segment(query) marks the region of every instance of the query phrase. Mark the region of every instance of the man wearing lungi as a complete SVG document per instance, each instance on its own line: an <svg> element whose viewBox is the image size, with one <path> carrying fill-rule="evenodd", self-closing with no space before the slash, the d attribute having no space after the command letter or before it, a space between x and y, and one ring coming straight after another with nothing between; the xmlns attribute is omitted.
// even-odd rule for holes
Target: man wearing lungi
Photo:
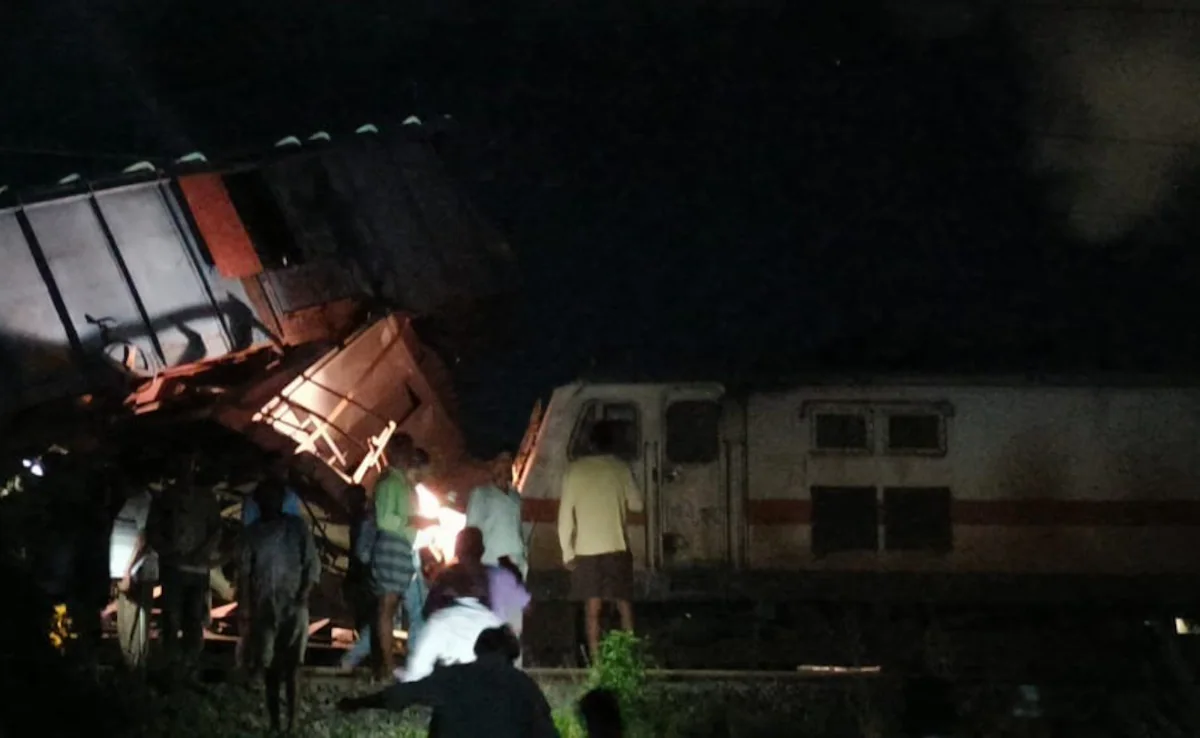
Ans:
<svg viewBox="0 0 1200 738"><path fill-rule="evenodd" d="M391 679L395 670L395 661L393 629L397 611L412 582L416 569L412 544L417 533L414 525L417 508L416 486L428 472L429 459L425 452L415 447L412 438L405 434L397 434L389 441L386 451L388 466L377 483L374 491L376 534L371 556L371 572L379 598L379 611L375 629L380 653L380 678Z"/></svg>

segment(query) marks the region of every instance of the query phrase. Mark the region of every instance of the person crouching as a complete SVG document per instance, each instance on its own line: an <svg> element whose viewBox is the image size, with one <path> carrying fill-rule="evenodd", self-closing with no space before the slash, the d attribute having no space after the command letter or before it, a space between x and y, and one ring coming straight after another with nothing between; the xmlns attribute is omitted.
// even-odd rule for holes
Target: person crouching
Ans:
<svg viewBox="0 0 1200 738"><path fill-rule="evenodd" d="M512 665L519 656L520 644L506 625L481 630L473 645L474 659L470 662L437 668L426 677L416 681L396 683L380 692L363 697L341 699L337 708L344 713L365 709L384 709L400 711L417 704L432 706L438 718L436 728L429 733L444 738L558 738L549 706L538 685L526 674Z"/></svg>
<svg viewBox="0 0 1200 738"><path fill-rule="evenodd" d="M475 659L474 646L480 632L490 628L500 627L505 624L491 611L489 604L486 573L455 565L440 573L431 590L426 605L426 623L410 652L402 681L416 681L430 675L438 664L469 663Z"/></svg>
<svg viewBox="0 0 1200 738"><path fill-rule="evenodd" d="M283 513L284 485L278 478L262 481L254 493L262 517L246 529L240 552L239 583L239 607L248 608L243 621L249 625L244 655L248 669L253 673L261 669L265 675L267 708L272 730L280 730L280 685L285 685L287 704L287 729L293 728L297 708L298 668L303 661L308 635L308 600L312 589L319 579L322 568L311 532L302 518Z"/></svg>
<svg viewBox="0 0 1200 738"><path fill-rule="evenodd" d="M477 527L465 527L456 538L456 566L475 572L483 572L487 579L488 604L493 613L510 628L520 641L524 613L532 598L523 582L520 570L507 556L501 557L497 565L484 565L486 553L483 532ZM521 662L519 656L515 664L520 668Z"/></svg>

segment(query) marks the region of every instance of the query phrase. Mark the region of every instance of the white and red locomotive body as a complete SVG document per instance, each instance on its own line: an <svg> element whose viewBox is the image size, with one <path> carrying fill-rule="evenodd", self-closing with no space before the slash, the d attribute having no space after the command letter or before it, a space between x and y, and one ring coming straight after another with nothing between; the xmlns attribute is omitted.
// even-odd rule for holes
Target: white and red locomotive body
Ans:
<svg viewBox="0 0 1200 738"><path fill-rule="evenodd" d="M588 425L599 418L620 421L626 430L624 452L647 502L644 514L632 514L630 536L637 569L639 599L645 602L724 600L890 603L1051 602L1102 598L1185 607L1196 596L1195 575L1200 574L1200 384L1140 381L884 378L831 380L826 378L768 391L729 392L719 384L571 384L555 390L543 416L530 429L517 469L530 536L531 584L542 601L562 600L566 585L556 533L557 500L563 468L582 451Z"/></svg>

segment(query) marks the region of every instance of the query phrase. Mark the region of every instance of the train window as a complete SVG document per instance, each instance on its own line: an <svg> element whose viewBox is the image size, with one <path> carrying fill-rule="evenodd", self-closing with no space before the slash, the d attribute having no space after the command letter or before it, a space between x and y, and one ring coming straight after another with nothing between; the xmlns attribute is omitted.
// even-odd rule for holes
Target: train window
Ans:
<svg viewBox="0 0 1200 738"><path fill-rule="evenodd" d="M227 174L223 178L226 189L265 268L274 269L302 264L304 260L304 255L295 240L292 230L278 201L263 173L259 169Z"/></svg>
<svg viewBox="0 0 1200 738"><path fill-rule="evenodd" d="M945 487L901 487L885 489L883 495L885 534L885 549L895 551L920 551L947 552L952 549L951 490Z"/></svg>
<svg viewBox="0 0 1200 738"><path fill-rule="evenodd" d="M839 487L815 486L810 489L812 502L812 524L811 545L813 553L819 556L840 552L859 551L876 551L878 547L878 510L875 487Z"/></svg>
<svg viewBox="0 0 1200 738"><path fill-rule="evenodd" d="M631 461L640 457L641 442L640 429L640 414L636 404L625 402L607 402L594 400L587 403L581 411L576 423L570 446L569 458L574 459L587 455L590 451L590 433L596 423L603 421L611 423L617 432L617 456L626 461Z"/></svg>
<svg viewBox="0 0 1200 738"><path fill-rule="evenodd" d="M869 418L865 413L844 413L823 412L815 414L813 444L815 449L822 451L871 452L871 439Z"/></svg>
<svg viewBox="0 0 1200 738"><path fill-rule="evenodd" d="M706 464L717 460L719 453L719 430L721 414L721 404L708 400L675 401L666 410L666 431L665 450L668 461L681 464Z"/></svg>
<svg viewBox="0 0 1200 738"><path fill-rule="evenodd" d="M894 454L939 454L945 452L945 426L943 417L939 414L931 413L899 413L887 415L887 452Z"/></svg>

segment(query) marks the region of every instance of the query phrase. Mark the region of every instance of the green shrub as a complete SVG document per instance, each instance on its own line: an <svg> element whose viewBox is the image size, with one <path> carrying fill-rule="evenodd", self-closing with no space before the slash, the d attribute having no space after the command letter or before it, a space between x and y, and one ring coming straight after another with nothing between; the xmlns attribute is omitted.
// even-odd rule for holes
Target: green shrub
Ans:
<svg viewBox="0 0 1200 738"><path fill-rule="evenodd" d="M598 656L590 671L587 689L602 688L610 690L617 695L623 708L640 709L645 696L646 676L646 651L642 640L630 632L617 630L607 633L601 641Z"/></svg>
<svg viewBox="0 0 1200 738"><path fill-rule="evenodd" d="M653 736L658 733L653 729L646 687L647 653L645 642L631 632L616 630L607 633L601 641L597 657L590 670L584 689L604 688L617 695L626 729L626 734L632 736Z"/></svg>
<svg viewBox="0 0 1200 738"><path fill-rule="evenodd" d="M586 731L580 720L574 704L555 710L552 715L555 726L560 738L586 738Z"/></svg>

